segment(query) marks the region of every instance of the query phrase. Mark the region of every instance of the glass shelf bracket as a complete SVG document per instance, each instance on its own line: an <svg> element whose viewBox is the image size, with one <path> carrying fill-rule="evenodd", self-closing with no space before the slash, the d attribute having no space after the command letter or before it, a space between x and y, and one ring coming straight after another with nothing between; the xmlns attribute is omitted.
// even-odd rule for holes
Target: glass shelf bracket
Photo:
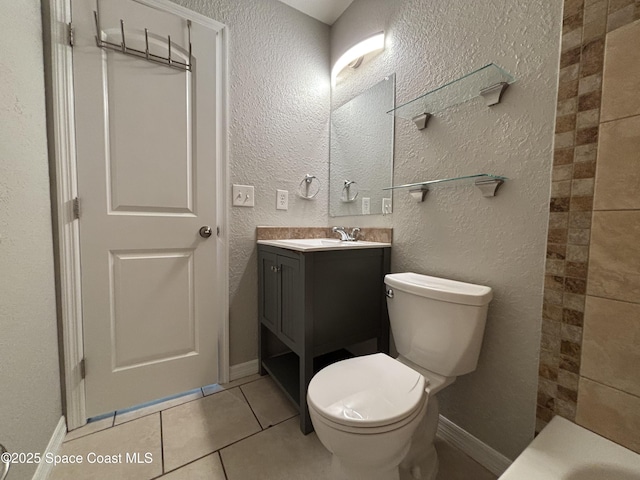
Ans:
<svg viewBox="0 0 640 480"><path fill-rule="evenodd" d="M466 182L471 181L481 192L484 197L491 197L495 196L498 189L508 177L506 177L489 174L475 174L471 175L419 182L394 186L383 188L383 190L408 189L411 196L418 202L423 202L429 190L429 187L445 183L456 182Z"/></svg>
<svg viewBox="0 0 640 480"><path fill-rule="evenodd" d="M433 114L480 96L484 98L487 106L492 106L500 103L502 95L509 85L515 82L515 78L499 66L491 63L462 77L426 93L387 112L395 116L413 121L420 130L425 129L429 120Z"/></svg>

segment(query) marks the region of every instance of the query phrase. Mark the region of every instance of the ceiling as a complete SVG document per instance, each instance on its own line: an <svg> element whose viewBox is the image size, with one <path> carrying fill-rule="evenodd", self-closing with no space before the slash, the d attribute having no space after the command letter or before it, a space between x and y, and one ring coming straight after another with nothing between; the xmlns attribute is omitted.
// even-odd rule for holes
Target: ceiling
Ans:
<svg viewBox="0 0 640 480"><path fill-rule="evenodd" d="M336 20L346 9L352 2L354 0L280 0L281 2L286 4L328 25L332 25Z"/></svg>

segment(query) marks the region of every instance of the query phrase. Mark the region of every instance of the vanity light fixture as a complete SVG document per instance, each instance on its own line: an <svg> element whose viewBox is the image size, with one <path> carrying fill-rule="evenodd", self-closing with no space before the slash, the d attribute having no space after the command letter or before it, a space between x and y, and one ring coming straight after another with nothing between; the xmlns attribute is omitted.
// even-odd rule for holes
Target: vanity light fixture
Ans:
<svg viewBox="0 0 640 480"><path fill-rule="evenodd" d="M336 80L339 73L347 66L365 55L375 51L384 49L384 32L380 32L360 42L349 49L337 60L332 69L331 76L331 82L333 88L336 84Z"/></svg>

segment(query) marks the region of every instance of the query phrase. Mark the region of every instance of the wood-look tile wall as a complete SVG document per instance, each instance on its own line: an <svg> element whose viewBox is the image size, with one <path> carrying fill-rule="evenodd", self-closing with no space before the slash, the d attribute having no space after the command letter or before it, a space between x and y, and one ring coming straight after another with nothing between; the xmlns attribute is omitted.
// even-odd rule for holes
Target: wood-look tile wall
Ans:
<svg viewBox="0 0 640 480"><path fill-rule="evenodd" d="M640 431L640 375L630 371L630 365L640 365L640 309L606 302L640 302L640 210L640 115L640 99L640 42L640 22L631 23L640 18L640 0L565 0L556 128L541 344L537 414L538 431L556 414L577 422L635 450L640 449L640 440L630 441L629 427ZM616 420L598 413L606 408L607 397L611 408L619 408L626 401L627 405ZM635 406L635 414L628 413Z"/></svg>
<svg viewBox="0 0 640 480"><path fill-rule="evenodd" d="M589 265L582 350L582 364L576 418L578 423L640 453L640 20L609 33L606 38L600 125Z"/></svg>

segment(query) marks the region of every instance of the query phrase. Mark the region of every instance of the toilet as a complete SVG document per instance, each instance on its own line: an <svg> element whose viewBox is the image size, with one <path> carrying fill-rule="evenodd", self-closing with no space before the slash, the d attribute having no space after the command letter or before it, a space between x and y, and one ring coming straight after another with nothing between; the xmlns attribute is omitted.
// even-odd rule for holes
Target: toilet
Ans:
<svg viewBox="0 0 640 480"><path fill-rule="evenodd" d="M407 480L411 479L434 480L438 469L437 455L433 444L438 424L438 403L435 394L455 381L455 377L475 371L480 352L489 302L492 298L492 290L488 287L411 273L386 274L385 281L390 324L398 354L396 359L382 353L357 357L332 364L318 372L310 381L307 396L310 417L319 440L332 454L333 478L337 480Z"/></svg>

